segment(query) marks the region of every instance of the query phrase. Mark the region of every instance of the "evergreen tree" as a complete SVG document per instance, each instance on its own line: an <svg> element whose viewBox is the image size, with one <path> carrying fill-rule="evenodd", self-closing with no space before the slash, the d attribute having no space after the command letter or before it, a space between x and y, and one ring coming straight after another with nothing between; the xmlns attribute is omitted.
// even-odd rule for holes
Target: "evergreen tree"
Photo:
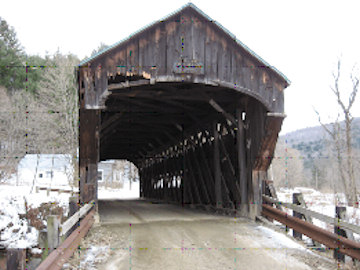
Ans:
<svg viewBox="0 0 360 270"><path fill-rule="evenodd" d="M25 55L17 38L16 33L14 29L8 25L6 21L0 17L0 85L5 86L8 90L12 91L17 89L21 89L25 85L26 77L26 69L24 59L25 59Z"/></svg>

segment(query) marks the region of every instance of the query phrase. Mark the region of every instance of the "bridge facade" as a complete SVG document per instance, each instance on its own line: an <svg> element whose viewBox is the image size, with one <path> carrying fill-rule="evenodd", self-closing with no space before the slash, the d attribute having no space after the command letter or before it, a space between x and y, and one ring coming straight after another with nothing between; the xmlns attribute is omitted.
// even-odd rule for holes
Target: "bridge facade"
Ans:
<svg viewBox="0 0 360 270"><path fill-rule="evenodd" d="M285 76L269 65L223 27L214 21L191 3L161 20L156 22L80 64L78 71L80 110L80 190L82 203L97 199L97 162L108 159L126 159L138 166L140 177L140 193L142 197L195 205L238 210L245 216L253 217L260 214L262 182L265 178L284 117L284 89L290 84Z"/></svg>

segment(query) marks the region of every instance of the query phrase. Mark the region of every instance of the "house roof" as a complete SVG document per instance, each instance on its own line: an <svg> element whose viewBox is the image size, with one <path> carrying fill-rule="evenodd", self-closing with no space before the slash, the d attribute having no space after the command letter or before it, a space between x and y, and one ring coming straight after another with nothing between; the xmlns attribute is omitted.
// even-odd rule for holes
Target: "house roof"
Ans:
<svg viewBox="0 0 360 270"><path fill-rule="evenodd" d="M39 171L44 170L59 170L63 171L65 167L66 168L70 167L70 162L69 164L70 156L71 155L53 154L39 154L41 155L33 154L27 154L20 162L18 166L19 169L28 169L32 170L35 169L37 164L38 164L38 169ZM39 160L38 158L39 155Z"/></svg>
<svg viewBox="0 0 360 270"><path fill-rule="evenodd" d="M104 54L113 49L119 46L123 43L153 27L161 23L162 22L167 20L176 15L185 9L190 8L194 10L199 14L209 21L213 23L224 32L248 53L260 62L265 66L269 68L274 72L285 80L288 85L292 82L281 72L275 67L266 62L266 61L253 51L242 42L233 34L227 29L219 23L211 18L200 9L192 3L189 3L169 14L163 18L157 21L153 22L133 33L129 36L110 46L90 57L80 62L79 66L83 66L88 63Z"/></svg>

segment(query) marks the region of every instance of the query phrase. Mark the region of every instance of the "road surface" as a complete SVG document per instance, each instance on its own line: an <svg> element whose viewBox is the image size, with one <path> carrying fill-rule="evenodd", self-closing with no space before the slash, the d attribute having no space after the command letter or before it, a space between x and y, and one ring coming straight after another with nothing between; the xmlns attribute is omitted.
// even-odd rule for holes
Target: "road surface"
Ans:
<svg viewBox="0 0 360 270"><path fill-rule="evenodd" d="M161 270L178 269L263 269L269 270L282 269L338 269L334 261L314 253L281 233L272 230L262 225L246 219L211 214L201 211L168 204L154 203L144 200L121 200L116 201L99 201L100 223L92 228L84 242L84 253L87 249L88 254L79 258L82 262L78 269L122 270L151 269ZM97 250L95 246L102 246L101 254L97 257L93 254L89 254L89 250Z"/></svg>

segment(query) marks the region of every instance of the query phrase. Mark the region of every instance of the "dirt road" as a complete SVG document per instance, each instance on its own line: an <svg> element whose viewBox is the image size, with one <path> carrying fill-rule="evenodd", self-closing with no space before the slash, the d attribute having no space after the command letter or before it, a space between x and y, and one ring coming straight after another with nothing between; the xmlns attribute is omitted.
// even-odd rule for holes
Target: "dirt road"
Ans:
<svg viewBox="0 0 360 270"><path fill-rule="evenodd" d="M78 269L98 269L102 270L129 269L155 269L159 270L178 269L301 269L338 269L333 261L322 257L306 249L283 234L277 232L246 219L207 214L201 211L168 204L154 204L148 201L138 200L128 201L99 201L100 224L92 229L83 244L89 248L82 253L93 251L92 254L83 255L81 264ZM96 246L102 247L96 256Z"/></svg>

